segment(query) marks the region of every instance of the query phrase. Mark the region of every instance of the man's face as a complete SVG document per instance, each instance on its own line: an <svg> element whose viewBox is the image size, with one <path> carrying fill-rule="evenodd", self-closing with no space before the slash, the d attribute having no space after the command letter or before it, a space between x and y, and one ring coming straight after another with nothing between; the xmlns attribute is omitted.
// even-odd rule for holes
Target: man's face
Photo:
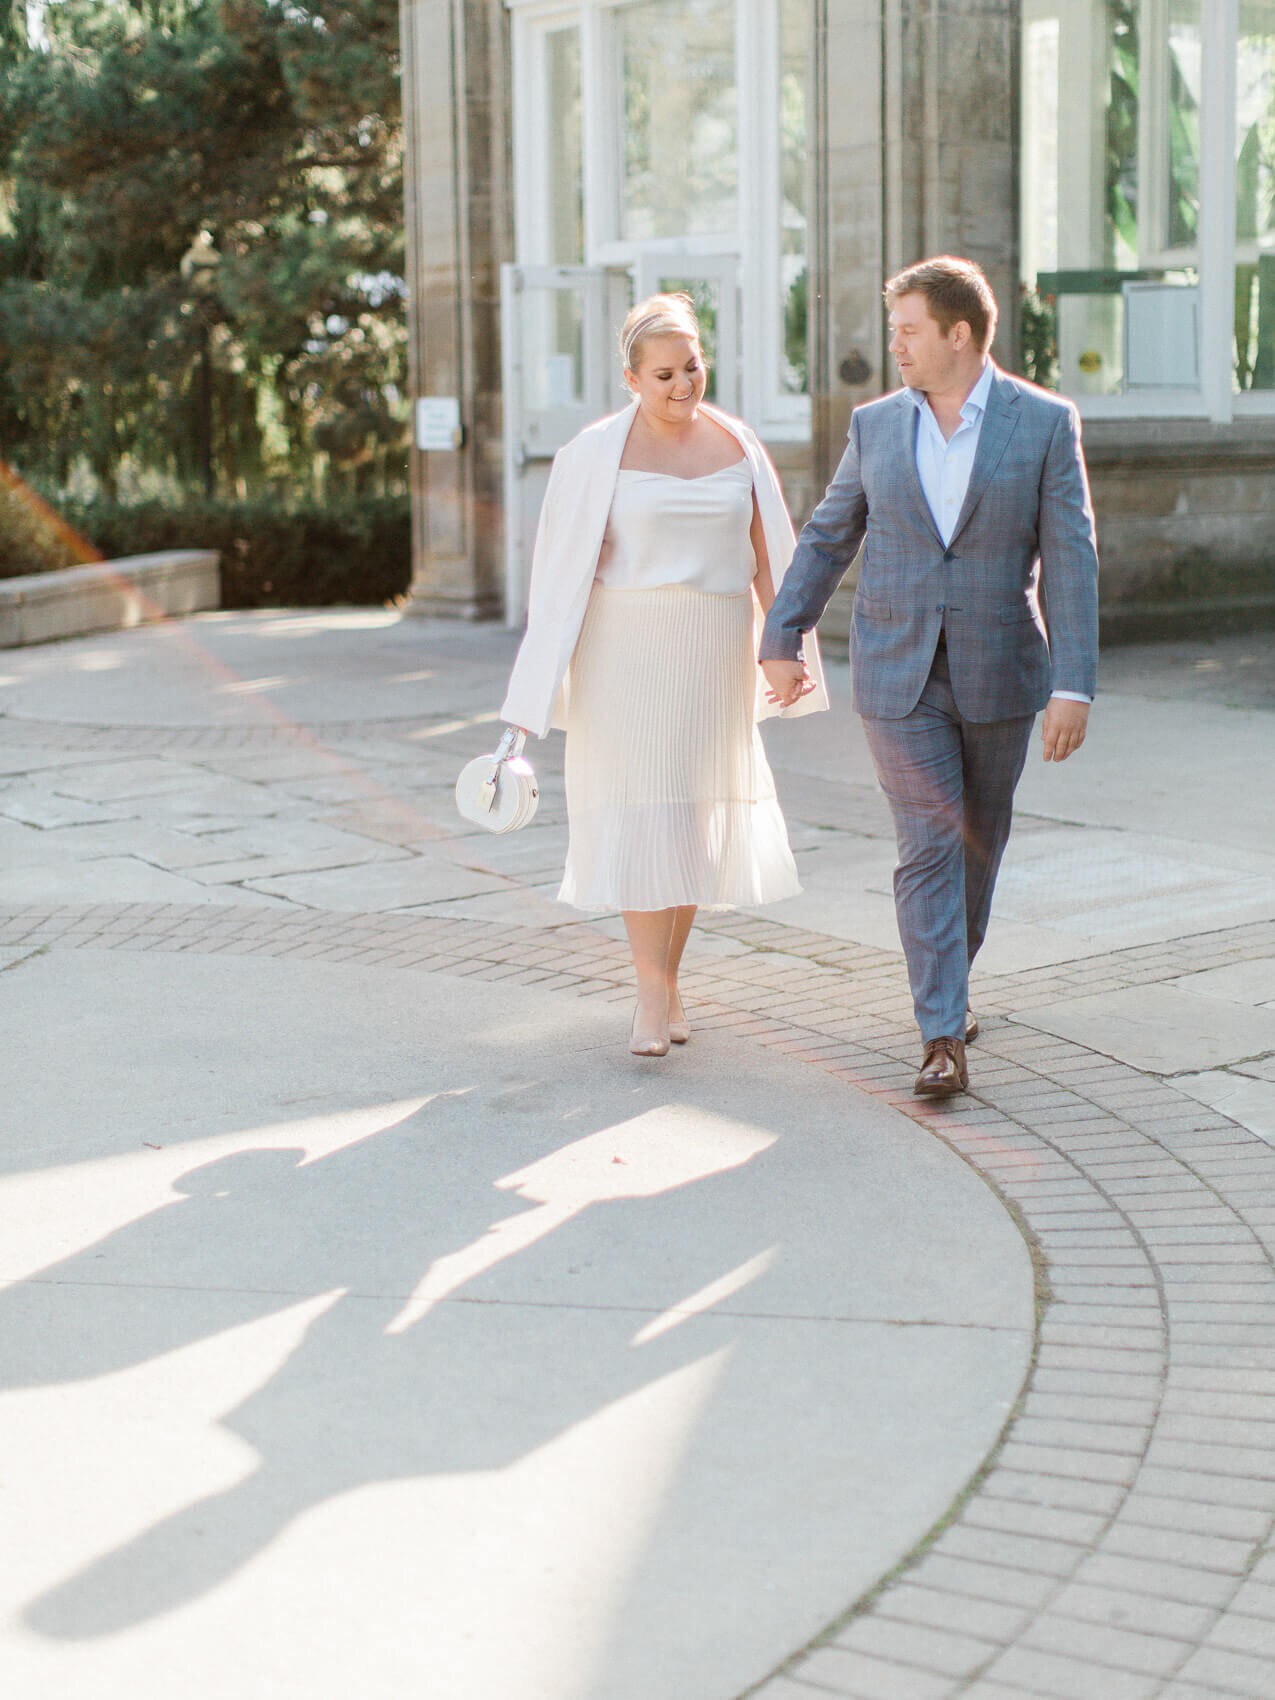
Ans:
<svg viewBox="0 0 1275 1700"><path fill-rule="evenodd" d="M926 297L918 291L897 297L889 317L891 333L889 352L897 361L902 382L911 388L927 391L945 389L960 358L960 345L967 346L969 327L962 321L956 322L946 334L932 315Z"/></svg>

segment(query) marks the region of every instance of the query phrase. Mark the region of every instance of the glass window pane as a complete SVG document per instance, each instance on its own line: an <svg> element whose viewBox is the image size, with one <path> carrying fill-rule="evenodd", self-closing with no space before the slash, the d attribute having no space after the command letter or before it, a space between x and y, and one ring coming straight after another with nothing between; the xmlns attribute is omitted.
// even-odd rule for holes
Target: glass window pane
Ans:
<svg viewBox="0 0 1275 1700"><path fill-rule="evenodd" d="M583 324L583 300L577 290L548 290L531 288L520 293L525 406L533 413L550 412L584 403Z"/></svg>
<svg viewBox="0 0 1275 1700"><path fill-rule="evenodd" d="M1198 239L1200 164L1200 101L1202 80L1201 0L1170 0L1167 53L1168 152L1168 197L1165 245L1169 248L1193 248Z"/></svg>
<svg viewBox="0 0 1275 1700"><path fill-rule="evenodd" d="M643 0L615 14L624 101L618 118L622 126L621 236L626 240L733 232L736 225L737 163L736 92L733 0Z"/></svg>
<svg viewBox="0 0 1275 1700"><path fill-rule="evenodd" d="M582 107L580 31L577 26L551 30L545 37L545 58L548 182L550 217L549 263L568 265L584 262L583 224Z"/></svg>
<svg viewBox="0 0 1275 1700"><path fill-rule="evenodd" d="M808 248L810 71L813 43L811 0L779 0L780 46L779 87L780 203L779 207L780 301L782 328L778 381L781 394L808 394Z"/></svg>
<svg viewBox="0 0 1275 1700"><path fill-rule="evenodd" d="M1241 0L1237 74L1236 149L1237 169L1236 248L1235 387L1241 391L1275 389L1275 0Z"/></svg>
<svg viewBox="0 0 1275 1700"><path fill-rule="evenodd" d="M1197 245L1200 176L1201 0L1023 0L1022 108L1023 366L1027 376L1068 393L1108 395L1199 386Z"/></svg>

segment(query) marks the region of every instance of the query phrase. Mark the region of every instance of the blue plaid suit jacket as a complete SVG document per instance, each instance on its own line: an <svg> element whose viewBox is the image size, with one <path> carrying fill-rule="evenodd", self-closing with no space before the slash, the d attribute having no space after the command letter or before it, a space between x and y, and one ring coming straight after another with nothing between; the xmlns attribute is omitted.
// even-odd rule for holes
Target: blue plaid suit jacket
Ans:
<svg viewBox="0 0 1275 1700"><path fill-rule="evenodd" d="M813 629L862 544L864 551L851 626L854 706L862 715L901 718L914 708L927 679L940 631L945 634L954 697L963 717L977 722L1034 714L1058 688L1094 695L1097 664L1097 558L1094 522L1075 407L1065 400L996 369L965 501L949 546L942 543L920 485L915 456L916 408L902 390L854 410L845 453L827 492L801 533L795 555L766 621L760 658L796 658L804 632Z"/></svg>

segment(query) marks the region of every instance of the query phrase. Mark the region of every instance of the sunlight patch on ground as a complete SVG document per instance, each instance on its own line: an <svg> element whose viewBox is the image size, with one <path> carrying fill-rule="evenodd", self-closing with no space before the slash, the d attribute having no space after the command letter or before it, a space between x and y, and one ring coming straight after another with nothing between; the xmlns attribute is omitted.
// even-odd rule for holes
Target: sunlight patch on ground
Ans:
<svg viewBox="0 0 1275 1700"><path fill-rule="evenodd" d="M771 1247L689 1296L677 1305L670 1307L639 1329L632 1339L633 1346L642 1346L686 1321L707 1311L735 1295L769 1271L776 1259L778 1247Z"/></svg>
<svg viewBox="0 0 1275 1700"><path fill-rule="evenodd" d="M323 631L350 631L379 629L397 625L403 617L397 609L340 609L301 614L289 613L274 614L268 611L255 611L250 619L240 618L240 630L251 635L255 633L270 638L280 635L302 636ZM196 619L206 618L200 614Z"/></svg>
<svg viewBox="0 0 1275 1700"><path fill-rule="evenodd" d="M257 679L236 681L221 685L218 689L220 694L256 694L307 682L306 678L295 676L275 676Z"/></svg>
<svg viewBox="0 0 1275 1700"><path fill-rule="evenodd" d="M308 1675L347 1664L350 1618L361 1623L360 1693L418 1693L421 1671L429 1670L431 1693L523 1700L590 1700L637 1572L664 1517L700 1424L730 1362L730 1348L718 1349L607 1403L501 1466L310 1483L315 1497L292 1493L286 1460L267 1460L220 1418L209 1397L214 1388L247 1402L297 1350L333 1303L328 1294L87 1387L18 1396L49 1406L33 1468L16 1494L24 1525L41 1530L38 1546L0 1552L0 1601L8 1614L16 1691L120 1697L143 1689L146 1672L207 1661L236 1687L235 1649L244 1625L265 1618L274 1628L253 1654L253 1692L297 1694L296 1636L304 1635ZM159 1401L162 1429L147 1416ZM77 1443L91 1425L94 1448ZM88 1540L79 1507L91 1511Z"/></svg>
<svg viewBox="0 0 1275 1700"><path fill-rule="evenodd" d="M435 1260L405 1306L387 1327L386 1334L403 1333L420 1321L437 1302L544 1238L595 1204L654 1197L743 1165L775 1143L776 1134L701 1109L670 1104L593 1133L498 1181L495 1185L538 1207L501 1221L464 1249Z"/></svg>
<svg viewBox="0 0 1275 1700"><path fill-rule="evenodd" d="M294 1166L306 1165L407 1121L440 1093L280 1122L98 1158L0 1177L0 1281L36 1280L41 1272L192 1190L178 1184L188 1172L225 1157L291 1152Z"/></svg>
<svg viewBox="0 0 1275 1700"><path fill-rule="evenodd" d="M195 1508L251 1478L261 1466L257 1448L221 1420L272 1382L301 1345L315 1321L344 1296L337 1290L281 1303L265 1315L228 1325L225 1313L190 1317L185 1339L138 1362L128 1362L130 1339L120 1339L120 1364L105 1373L6 1390L0 1400L0 1443L11 1457L21 1436L22 1481L10 1483L8 1513L39 1538L0 1545L0 1610L6 1617L93 1565L100 1565L159 1523ZM129 1604L143 1616L148 1604L143 1594Z"/></svg>
<svg viewBox="0 0 1275 1700"><path fill-rule="evenodd" d="M415 741L446 736L463 731L471 727L500 721L500 716L496 711L475 714L464 718L448 720L420 728L408 734L408 738Z"/></svg>

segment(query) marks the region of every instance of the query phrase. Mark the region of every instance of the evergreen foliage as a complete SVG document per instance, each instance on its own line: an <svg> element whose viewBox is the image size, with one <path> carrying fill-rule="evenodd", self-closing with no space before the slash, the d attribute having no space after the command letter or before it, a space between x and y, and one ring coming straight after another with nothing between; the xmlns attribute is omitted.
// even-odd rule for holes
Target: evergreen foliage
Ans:
<svg viewBox="0 0 1275 1700"><path fill-rule="evenodd" d="M410 503L408 497L364 495L358 501L320 507L312 504L285 510L272 500L210 501L195 497L179 505L154 501L113 508L95 504L64 508L64 518L90 536L105 559L183 548L217 549L221 556L221 607L232 608L385 604L406 593L411 576Z"/></svg>
<svg viewBox="0 0 1275 1700"><path fill-rule="evenodd" d="M28 478L50 492L94 487L109 503L143 471L154 486L295 499L401 489L407 469L397 0L50 0L43 13L43 41L30 38L25 0L0 0L0 445Z"/></svg>

